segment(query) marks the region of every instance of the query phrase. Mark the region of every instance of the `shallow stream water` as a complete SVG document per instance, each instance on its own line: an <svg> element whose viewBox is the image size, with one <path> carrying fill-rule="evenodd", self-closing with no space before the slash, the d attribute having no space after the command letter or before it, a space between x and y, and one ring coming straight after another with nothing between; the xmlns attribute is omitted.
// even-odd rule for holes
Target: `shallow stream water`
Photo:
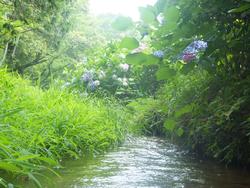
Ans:
<svg viewBox="0 0 250 188"><path fill-rule="evenodd" d="M230 169L211 162L200 161L186 154L173 144L166 143L166 141L159 138L149 137L142 137L128 140L120 147L115 150L94 159L89 159L73 161L68 161L64 163L65 169L61 170L62 178L54 181L53 188L131 188L215 188L246 188L250 187L250 173L239 169Z"/></svg>

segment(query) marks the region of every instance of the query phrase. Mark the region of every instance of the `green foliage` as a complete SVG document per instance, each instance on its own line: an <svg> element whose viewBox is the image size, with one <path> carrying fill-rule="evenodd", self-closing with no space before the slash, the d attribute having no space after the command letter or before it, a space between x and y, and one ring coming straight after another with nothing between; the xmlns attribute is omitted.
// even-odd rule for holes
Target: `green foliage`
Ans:
<svg viewBox="0 0 250 188"><path fill-rule="evenodd" d="M155 64L160 61L159 60L156 56L155 58L155 56L142 53L133 53L135 54L130 54L126 56L126 61L128 64L137 65L146 65L144 66Z"/></svg>
<svg viewBox="0 0 250 188"><path fill-rule="evenodd" d="M154 7L150 6L146 6L148 7L140 7L139 10L141 18L141 20L145 22L146 23L151 24L156 22L156 16L154 11Z"/></svg>
<svg viewBox="0 0 250 188"><path fill-rule="evenodd" d="M161 67L161 69L160 67L156 73L157 79L158 80L168 80L172 78L176 75L176 71L173 69L171 69L167 67Z"/></svg>
<svg viewBox="0 0 250 188"><path fill-rule="evenodd" d="M1 126L0 137L0 160L1 182L5 182L12 181L9 178L20 180L18 177L27 177L39 187L42 187L38 180L39 172L43 170L51 170L51 167L60 166L59 161L65 158L76 158L101 152L107 149L111 146L121 142L132 119L130 115L120 106L109 100L103 100L86 97L78 97L75 95L60 91L52 88L47 91L43 91L37 88L31 86L25 81L19 77L15 77L1 70L0 87L0 102L1 106L0 115Z"/></svg>
<svg viewBox="0 0 250 188"><path fill-rule="evenodd" d="M128 50L132 50L138 47L139 47L139 42L134 38L128 37L124 37L126 38L123 38L120 44L120 48L127 48Z"/></svg>
<svg viewBox="0 0 250 188"><path fill-rule="evenodd" d="M164 26L164 30L167 31L171 31L177 28L177 26L180 16L180 10L178 8L174 7L170 7L165 9L163 14L165 19L166 19L166 26Z"/></svg>
<svg viewBox="0 0 250 188"><path fill-rule="evenodd" d="M164 116L163 115L166 109L162 105L159 109L160 103L161 101L153 99L154 98L139 98L135 100L130 103L126 106L132 110L132 112L136 114L136 118L135 121L136 121L138 125L138 129L144 133L144 134L151 135L162 135L163 133L163 120Z"/></svg>
<svg viewBox="0 0 250 188"><path fill-rule="evenodd" d="M172 119L168 119L164 122L164 126L167 131L173 131L175 129L176 125L176 121Z"/></svg>

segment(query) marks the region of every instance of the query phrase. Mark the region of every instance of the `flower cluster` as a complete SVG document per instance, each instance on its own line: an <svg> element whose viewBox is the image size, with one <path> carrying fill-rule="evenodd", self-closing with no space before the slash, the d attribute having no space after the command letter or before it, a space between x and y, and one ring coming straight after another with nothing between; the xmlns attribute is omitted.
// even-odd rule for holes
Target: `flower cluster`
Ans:
<svg viewBox="0 0 250 188"><path fill-rule="evenodd" d="M93 78L93 72L91 71L86 71L82 76L81 78L84 82L88 82L92 80Z"/></svg>
<svg viewBox="0 0 250 188"><path fill-rule="evenodd" d="M100 85L100 81L98 80L94 80L94 75L93 71L89 70L91 71L88 70L82 75L81 80L84 81L86 84L87 82L87 88L91 90L92 91L93 91ZM100 76L103 77L105 76L105 73L101 71L99 75L100 78Z"/></svg>
<svg viewBox="0 0 250 188"><path fill-rule="evenodd" d="M93 91L100 85L100 81L98 80L94 80L96 81L91 80L88 84L87 86L89 90L90 89L92 91Z"/></svg>
<svg viewBox="0 0 250 188"><path fill-rule="evenodd" d="M160 50L153 52L153 55L159 58L163 58L164 56L164 52Z"/></svg>
<svg viewBox="0 0 250 188"><path fill-rule="evenodd" d="M205 51L205 50L207 47L207 42L205 42L201 40L196 40L198 41L195 41L188 45L184 50L182 54L182 60L186 62L189 62L197 58L199 52Z"/></svg>
<svg viewBox="0 0 250 188"><path fill-rule="evenodd" d="M129 69L129 65L125 63L126 64L120 64L119 66L122 71L127 72Z"/></svg>
<svg viewBox="0 0 250 188"><path fill-rule="evenodd" d="M128 86L129 85L128 80L127 78L118 78L117 80L124 86Z"/></svg>

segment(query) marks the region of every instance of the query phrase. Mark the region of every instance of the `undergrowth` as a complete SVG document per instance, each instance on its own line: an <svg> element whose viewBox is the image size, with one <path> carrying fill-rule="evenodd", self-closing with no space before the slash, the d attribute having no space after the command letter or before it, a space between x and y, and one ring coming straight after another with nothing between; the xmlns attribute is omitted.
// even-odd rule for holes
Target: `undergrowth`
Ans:
<svg viewBox="0 0 250 188"><path fill-rule="evenodd" d="M32 180L38 187L42 187L38 177L42 175L41 170L48 170L56 174L53 168L60 166L60 161L66 158L77 158L88 155L92 155L106 150L110 147L122 141L126 133L131 122L130 114L125 111L120 105L108 100L103 100L86 97L81 98L72 94L52 88L46 91L40 89L32 86L26 81L19 77L6 72L0 69L0 168L0 186L7 187L12 186L12 182L8 182L7 179L16 182L26 180Z"/></svg>

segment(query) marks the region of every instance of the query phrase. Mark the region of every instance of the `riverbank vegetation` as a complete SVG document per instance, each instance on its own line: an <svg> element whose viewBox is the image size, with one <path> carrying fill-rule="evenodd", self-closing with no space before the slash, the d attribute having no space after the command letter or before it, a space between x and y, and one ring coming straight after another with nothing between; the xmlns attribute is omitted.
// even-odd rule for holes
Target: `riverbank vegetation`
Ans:
<svg viewBox="0 0 250 188"><path fill-rule="evenodd" d="M0 80L1 114L0 153L1 159L0 168L5 171L4 177L20 180L27 176L41 187L36 177L42 176L38 171L50 169L53 173L57 173L51 169L55 167L60 167L60 161L66 158L72 158L77 159L91 155L95 155L104 151L113 146L118 144L123 140L131 120L131 115L125 111L122 107L110 100L104 100L87 97L82 97L52 88L46 91L40 89L32 86L26 81L19 77L8 74L2 70ZM1 185L7 186L7 180L1 178Z"/></svg>
<svg viewBox="0 0 250 188"><path fill-rule="evenodd" d="M215 159L226 164L250 166L250 74L249 58L250 38L249 27L250 5L248 0L215 1L199 0L194 1L184 0L171 1L159 0L153 6L139 7L140 21L132 21L130 17L115 15L105 15L95 18L89 14L87 0L69 1L28 1L10 0L0 2L0 67L0 106L0 171L3 175L0 180L1 186L12 187L10 179L17 182L27 178L34 181L36 185L42 187L38 179L43 168L56 173L54 168L60 166L60 160L67 158L77 158L90 154L96 154L104 151L122 141L127 133L141 132L142 134L163 136L204 157Z"/></svg>

